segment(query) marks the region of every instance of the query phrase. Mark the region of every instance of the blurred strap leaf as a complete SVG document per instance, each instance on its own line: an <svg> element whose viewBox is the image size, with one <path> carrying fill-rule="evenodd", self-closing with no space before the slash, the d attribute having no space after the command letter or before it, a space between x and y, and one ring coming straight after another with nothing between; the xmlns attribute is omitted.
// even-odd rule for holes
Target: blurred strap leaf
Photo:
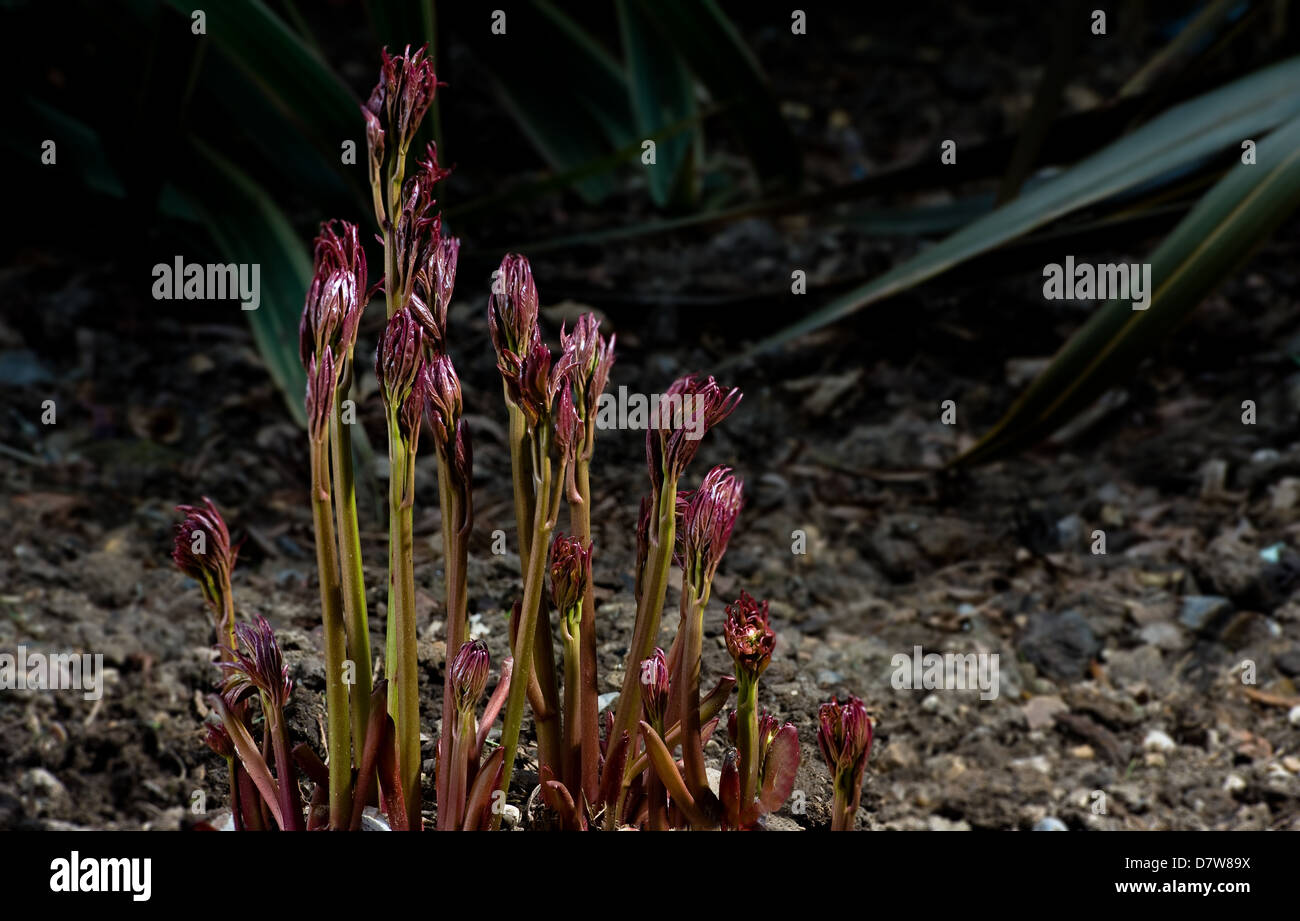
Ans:
<svg viewBox="0 0 1300 921"><path fill-rule="evenodd" d="M618 0L617 7L633 111L638 133L642 139L653 138L668 126L692 117L696 110L693 82L681 59L647 19L640 4L634 0ZM655 203L660 206L676 203L687 204L695 198L693 156L697 132L689 131L656 143L656 163L648 169L649 187Z"/></svg>
<svg viewBox="0 0 1300 921"><path fill-rule="evenodd" d="M225 0L218 4L199 4L182 0L169 0L171 5L189 17L198 9L205 10L207 36L273 100L282 113L324 149L335 152L343 138L364 139L358 114L359 102L333 70L281 19L259 0Z"/></svg>
<svg viewBox="0 0 1300 921"><path fill-rule="evenodd" d="M556 171L567 173L583 170L588 164L601 163L613 148L622 148L635 137L628 101L628 88L623 70L595 38L555 6L540 0L511 10L508 32L493 36L486 28L465 30L460 34L493 77L502 103L535 149ZM611 172L629 161L621 160L601 169L587 172L573 184L587 203L595 204L614 192L617 187Z"/></svg>
<svg viewBox="0 0 1300 921"><path fill-rule="evenodd" d="M299 360L297 320L313 269L307 250L287 218L266 192L236 166L198 139L192 139L196 167L202 175L198 187L207 191L192 201L225 258L231 262L260 265L260 303L258 309L246 312L257 345L296 422L305 426L305 373Z"/></svg>
<svg viewBox="0 0 1300 921"><path fill-rule="evenodd" d="M1173 171L1180 171L1199 160L1264 133L1300 113L1300 57L1293 57L1167 110L1136 131L1088 157L1054 179L1021 196L864 285L845 294L753 347L742 358L765 352L843 318L867 306L908 289L1068 213Z"/></svg>
<svg viewBox="0 0 1300 921"><path fill-rule="evenodd" d="M802 162L798 148L759 65L733 25L713 0L627 0L639 8L646 18L658 25L661 36L678 51L692 72L707 88L716 104L723 106L760 175L767 179L779 179L794 187L802 174Z"/></svg>
<svg viewBox="0 0 1300 921"><path fill-rule="evenodd" d="M1148 310L1133 310L1130 300L1112 300L1103 305L1069 341L998 423L976 445L952 463L965 465L986 461L1034 443L1048 435L1125 377L1139 361L1252 253L1300 204L1300 120L1298 116L1257 144L1255 165L1238 164L1210 190L1150 256L1153 290Z"/></svg>

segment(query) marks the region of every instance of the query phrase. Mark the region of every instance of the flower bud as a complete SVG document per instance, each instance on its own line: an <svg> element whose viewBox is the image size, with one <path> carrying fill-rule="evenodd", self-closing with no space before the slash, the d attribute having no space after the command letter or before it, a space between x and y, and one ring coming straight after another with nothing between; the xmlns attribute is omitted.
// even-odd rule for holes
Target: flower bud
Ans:
<svg viewBox="0 0 1300 921"><path fill-rule="evenodd" d="M203 507L184 505L176 507L186 517L174 527L173 561L182 572L199 583L207 603L218 613L224 612L225 595L238 553L238 546L232 546L227 526L215 505L206 497L202 497Z"/></svg>
<svg viewBox="0 0 1300 921"><path fill-rule="evenodd" d="M693 376L684 376L673 383L660 401L658 417L652 419L647 435L647 455L650 478L657 492L665 480L677 480L694 457L705 433L732 413L743 397L737 387L725 392L711 376L703 380Z"/></svg>
<svg viewBox="0 0 1300 921"><path fill-rule="evenodd" d="M591 561L592 545L583 543L578 537L556 536L551 549L550 577L552 601L562 616L567 618L576 613L581 614L581 606L587 585L591 578Z"/></svg>
<svg viewBox="0 0 1300 921"><path fill-rule="evenodd" d="M614 358L614 335L607 340L599 336L599 321L595 314L589 313L579 318L571 335L561 328L561 340L565 366L574 390L576 410L583 423L581 451L585 459L591 457L594 442L595 424L600 398L605 389Z"/></svg>
<svg viewBox="0 0 1300 921"><path fill-rule="evenodd" d="M706 475L699 488L690 494L683 509L679 503L681 550L686 576L700 598L706 598L709 586L725 551L743 501L743 482L731 475L730 467L716 466Z"/></svg>
<svg viewBox="0 0 1300 921"><path fill-rule="evenodd" d="M423 338L421 329L408 310L403 309L395 313L389 320L378 342L375 370L383 399L390 412L397 412L405 402L419 376Z"/></svg>
<svg viewBox="0 0 1300 921"><path fill-rule="evenodd" d="M209 720L204 722L204 744L219 756L228 759L234 757L235 753L233 742L224 724Z"/></svg>
<svg viewBox="0 0 1300 921"><path fill-rule="evenodd" d="M351 352L354 345L359 321L367 299L367 271L364 250L360 244L356 225L341 221L324 222L314 244L314 262L313 277L307 293L300 328L300 355L304 368L308 368L311 355L319 356L325 349L336 350L336 371L340 368L344 355Z"/></svg>
<svg viewBox="0 0 1300 921"><path fill-rule="evenodd" d="M862 701L851 695L848 700L841 704L833 697L831 702L822 705L819 709L819 722L818 743L824 759L836 780L857 778L858 785L869 756L873 734L872 722Z"/></svg>
<svg viewBox="0 0 1300 921"><path fill-rule="evenodd" d="M643 660L640 665L640 679L642 691L642 700L647 722L658 731L662 732L670 694L670 677L665 655L661 648L656 647L652 656Z"/></svg>
<svg viewBox="0 0 1300 921"><path fill-rule="evenodd" d="M412 54L409 45L400 57L391 57L386 49L383 50L380 80L373 90L364 108L380 122L402 151L408 147L433 101L438 83L431 60L425 57L426 45Z"/></svg>
<svg viewBox="0 0 1300 921"><path fill-rule="evenodd" d="M448 679L451 683L454 704L459 714L464 715L474 713L486 688L490 667L490 657L485 643L480 640L474 640L463 644L451 663Z"/></svg>
<svg viewBox="0 0 1300 921"><path fill-rule="evenodd" d="M528 260L520 255L506 254L494 278L488 309L489 331L497 356L498 368L512 394L522 388L519 378L528 355L540 341L540 332L537 325L538 297Z"/></svg>
<svg viewBox="0 0 1300 921"><path fill-rule="evenodd" d="M441 351L446 349L446 317L454 285L460 241L456 238L442 236L440 219L436 219L426 246L420 255L423 261L416 271L414 293L410 300L411 309L422 328L431 349Z"/></svg>
<svg viewBox="0 0 1300 921"><path fill-rule="evenodd" d="M745 678L755 681L769 665L776 641L776 637L769 624L768 602L760 603L743 591L739 599L725 608L724 635L727 648L733 659L738 680Z"/></svg>
<svg viewBox="0 0 1300 921"><path fill-rule="evenodd" d="M424 366L424 393L429 419L440 448L445 449L454 437L463 409L461 386L453 364L447 354L438 352Z"/></svg>

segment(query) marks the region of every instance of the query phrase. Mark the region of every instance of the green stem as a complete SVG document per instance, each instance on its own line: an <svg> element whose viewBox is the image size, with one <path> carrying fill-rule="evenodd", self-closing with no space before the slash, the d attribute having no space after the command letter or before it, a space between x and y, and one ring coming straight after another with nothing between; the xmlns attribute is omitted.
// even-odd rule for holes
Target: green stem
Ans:
<svg viewBox="0 0 1300 921"><path fill-rule="evenodd" d="M530 671L516 671L526 685L538 740L539 761L552 767L558 775L562 742L559 721L559 694L555 677L556 672L549 617L545 629L534 632L533 664ZM530 555L536 503L533 476L533 459L536 449L533 436L529 435L523 412L510 401L507 393L507 401L510 423L510 443L514 501L522 580L527 581L527 566ZM542 616L540 609L534 615L541 622ZM515 655L517 664L520 658L516 650Z"/></svg>
<svg viewBox="0 0 1300 921"><path fill-rule="evenodd" d="M351 714L355 764L360 766L361 750L366 735L372 686L370 642L363 567L356 507L350 426L343 422L341 402L350 388L344 385L336 396L330 436L333 455L335 516L337 520L342 596L347 634L348 656L354 667L354 682L350 689ZM343 380L350 380L351 371L350 367L344 371Z"/></svg>
<svg viewBox="0 0 1300 921"><path fill-rule="evenodd" d="M395 640L394 655L389 664L392 686L397 692L395 723L399 774L410 829L419 829L420 756L417 641L413 563L413 489L414 457L397 427L396 417L390 414L390 578L394 605L389 614L390 642Z"/></svg>
<svg viewBox="0 0 1300 921"><path fill-rule="evenodd" d="M684 579L682 597L682 620L680 628L683 632L683 636L677 676L674 684L679 694L682 730L683 776L689 790L702 811L708 812L711 793L708 784L700 733L700 665L702 650L703 614L706 601L697 597L688 580Z"/></svg>
<svg viewBox="0 0 1300 921"><path fill-rule="evenodd" d="M325 654L327 716L327 741L330 781L330 826L338 830L345 828L349 817L351 800L351 757L347 687L343 681L343 662L346 655L346 633L341 608L342 604L329 481L328 445L324 439L312 445L311 460L313 518L315 530L320 586Z"/></svg>
<svg viewBox="0 0 1300 921"><path fill-rule="evenodd" d="M527 677L532 669L535 646L534 637L536 631L550 537L556 520L552 510L558 502L558 489L552 497L552 478L548 439L544 434L534 446L534 477L536 501L533 532L524 583L524 597L521 605L520 622L515 642L515 673L519 678L511 683L503 725L502 744L506 754L498 789L505 796L508 792L516 760L525 699L528 685ZM494 830L500 828L501 814L499 810L494 812L492 824ZM564 465L562 462L556 478L562 488L564 478Z"/></svg>
<svg viewBox="0 0 1300 921"><path fill-rule="evenodd" d="M836 777L833 785L834 789L833 801L831 813L831 831L849 831L853 830L856 809L851 792L847 788L841 777ZM842 772L849 775L853 772Z"/></svg>
<svg viewBox="0 0 1300 921"><path fill-rule="evenodd" d="M451 480L453 466L445 451L440 449L438 453L439 496L446 590L446 654L448 665L468 639L467 591L466 582L469 512L464 506L469 494L468 484L453 484ZM438 772L436 790L440 817L444 802L457 803L448 790L449 771L443 768L451 765L452 752L449 720L455 712L451 681L444 679L443 727L438 746Z"/></svg>
<svg viewBox="0 0 1300 921"><path fill-rule="evenodd" d="M737 742L740 758L739 766L742 786L741 809L747 809L757 798L759 762L758 743L757 680L738 672Z"/></svg>
<svg viewBox="0 0 1300 921"><path fill-rule="evenodd" d="M563 773L559 775L575 800L579 802L582 789L583 749L583 715L581 711L581 642L582 636L581 611L562 613L561 628L564 658L564 729L562 763Z"/></svg>
<svg viewBox="0 0 1300 921"><path fill-rule="evenodd" d="M651 536L651 548L641 595L638 601L633 638L625 665L625 674L610 739L618 739L623 732L627 732L631 741L628 753L636 752L635 739L638 717L641 710L640 663L652 654L659 631L660 621L675 541L677 481L669 479L662 488L657 513L657 528Z"/></svg>
<svg viewBox="0 0 1300 921"><path fill-rule="evenodd" d="M580 668L581 769L581 789L588 802L594 804L598 795L599 783L599 716L597 680L596 634L594 616L594 584L588 580L582 602ZM591 518L590 459L581 457L576 461L575 482L580 501L570 504L571 531L585 544L591 544Z"/></svg>

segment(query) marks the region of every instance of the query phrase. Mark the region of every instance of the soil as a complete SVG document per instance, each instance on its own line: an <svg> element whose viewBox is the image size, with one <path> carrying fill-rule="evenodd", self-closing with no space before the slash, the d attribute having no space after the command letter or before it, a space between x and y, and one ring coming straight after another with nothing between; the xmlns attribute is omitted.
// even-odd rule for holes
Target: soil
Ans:
<svg viewBox="0 0 1300 921"><path fill-rule="evenodd" d="M797 727L803 750L797 792L771 827L825 829L831 790L816 744L817 707L832 696L860 695L875 719L876 735L858 822L866 829L1030 829L1057 821L1070 829L1300 829L1300 375L1293 222L1081 426L1037 450L959 475L940 467L996 419L1024 385L1023 368L1050 355L1090 305L1041 301L1036 270L965 285L940 280L768 359L741 363L723 380L745 389L742 407L707 438L687 477L692 486L714 463L731 464L746 481L747 503L716 581L705 625L704 682L731 670L721 637L721 607L743 590L769 601L779 644L760 686L760 704ZM0 650L102 652L107 686L98 704L71 692L0 692L0 828L175 829L192 825L195 790L214 811L227 801L223 767L198 734L213 679L210 629L197 587L169 564L174 505L212 496L243 543L234 584L239 615L265 614L278 632L293 678L292 735L323 750L323 676L305 445L239 319L224 309L152 302L133 267L73 244L20 249L0 268L0 387ZM611 387L654 393L687 371L708 371L768 329L745 313L745 294L787 287L791 264L830 284L892 264L913 246L795 220L759 219L551 259L539 282L551 340L578 297L603 310L620 346ZM868 81L851 56L837 65L783 59L760 30L752 36L763 60L807 108L803 133L831 138L808 163L814 180L829 185L932 144L937 126L957 124L974 140L998 133L1025 110L1034 75L977 40L942 72L948 88L985 74L969 95L930 92L930 112L846 146L834 126L861 125L891 79L906 87L920 59L884 56ZM451 351L464 383L476 464L469 604L475 627L500 663L507 612L520 591L517 555L491 553L497 528L514 544L504 417L483 312L486 285L463 273L450 322ZM636 506L647 485L641 433L609 430L598 439L593 478L601 693L618 689L631 628ZM441 710L443 594L434 460L426 450L417 469L415 568L418 588L424 757L431 759ZM1000 693L896 688L894 660L923 652L997 654ZM383 648L385 529L372 492L361 506L374 649ZM372 376L362 376L358 407L377 457L369 486L384 484L382 412ZM1112 92L1147 40L1137 39L1129 52L1088 73L1095 92ZM703 312L688 294L720 291L734 304ZM535 775L524 766L510 798L522 807ZM660 645L672 644L675 573ZM44 400L56 401L57 425L40 424ZM372 349L378 316L371 310L361 340ZM536 216L573 229L558 207ZM955 424L941 420L942 401L956 401ZM1243 400L1255 402L1255 422L1243 424ZM793 297L783 301L787 318L806 308ZM888 33L879 41L902 48L909 36Z"/></svg>

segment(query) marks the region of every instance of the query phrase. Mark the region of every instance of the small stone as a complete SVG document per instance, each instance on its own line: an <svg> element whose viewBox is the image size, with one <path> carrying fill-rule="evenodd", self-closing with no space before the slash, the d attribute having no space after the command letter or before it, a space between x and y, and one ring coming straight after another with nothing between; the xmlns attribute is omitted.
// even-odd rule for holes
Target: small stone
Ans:
<svg viewBox="0 0 1300 921"><path fill-rule="evenodd" d="M1071 748L1069 752L1071 756L1081 760L1091 760L1095 758L1095 751L1091 746L1084 744Z"/></svg>
<svg viewBox="0 0 1300 921"><path fill-rule="evenodd" d="M1053 816L1047 816L1037 822L1033 827L1033 831L1068 831L1068 828L1063 821Z"/></svg>
<svg viewBox="0 0 1300 921"><path fill-rule="evenodd" d="M1243 778L1236 774L1229 774L1225 780L1223 787L1225 791L1232 795L1242 792L1248 787L1247 783Z"/></svg>
<svg viewBox="0 0 1300 921"><path fill-rule="evenodd" d="M830 669L823 669L818 672L817 678L817 682L820 687L831 687L836 686L843 682L843 676L839 673Z"/></svg>
<svg viewBox="0 0 1300 921"><path fill-rule="evenodd" d="M1187 644L1184 633L1171 623L1163 622L1146 624L1139 632L1139 636L1145 643L1167 651L1177 651L1183 649Z"/></svg>
<svg viewBox="0 0 1300 921"><path fill-rule="evenodd" d="M20 789L23 793L48 801L61 801L68 797L67 789L57 777L46 769L38 767L31 769L22 775L19 783Z"/></svg>
<svg viewBox="0 0 1300 921"><path fill-rule="evenodd" d="M1198 632L1206 629L1215 618L1231 610L1232 604L1227 598L1220 596L1210 596L1192 595L1183 598L1179 619L1188 628Z"/></svg>
<svg viewBox="0 0 1300 921"><path fill-rule="evenodd" d="M1054 722L1054 714L1068 710L1067 706L1059 696L1051 695L1033 697L1022 708L1028 726L1031 731L1046 729L1052 726Z"/></svg>
<svg viewBox="0 0 1300 921"><path fill-rule="evenodd" d="M520 821L521 815L519 808L512 804L505 804L502 808L502 825L504 828L511 829L518 827Z"/></svg>
<svg viewBox="0 0 1300 921"><path fill-rule="evenodd" d="M1300 705L1297 705L1288 712L1288 722L1294 726L1300 726Z"/></svg>
<svg viewBox="0 0 1300 921"><path fill-rule="evenodd" d="M1146 751L1165 752L1170 752L1176 749L1177 743L1167 734L1160 730L1153 730L1147 734L1142 745Z"/></svg>
<svg viewBox="0 0 1300 921"><path fill-rule="evenodd" d="M1300 677L1300 648L1296 648L1275 656L1275 663L1279 671L1289 677Z"/></svg>
<svg viewBox="0 0 1300 921"><path fill-rule="evenodd" d="M921 708L927 712L936 712L941 706L941 700L937 694L931 694L924 698L921 704Z"/></svg>
<svg viewBox="0 0 1300 921"><path fill-rule="evenodd" d="M971 831L971 826L964 820L958 820L954 821L937 815L928 816L927 824L930 831Z"/></svg>
<svg viewBox="0 0 1300 921"><path fill-rule="evenodd" d="M1051 774L1051 765L1046 756L1040 755L1027 758L1015 759L1010 762L1010 767L1014 769L1021 769L1034 771L1046 775Z"/></svg>
<svg viewBox="0 0 1300 921"><path fill-rule="evenodd" d="M1285 477L1271 487L1271 503L1274 510L1283 511L1293 509L1300 500L1300 479L1292 477Z"/></svg>
<svg viewBox="0 0 1300 921"><path fill-rule="evenodd" d="M1026 659L1047 676L1060 680L1081 679L1091 662L1100 651L1101 645L1088 622L1081 612L1072 609L1058 614L1040 614L1032 620L1019 645L1019 649Z"/></svg>
<svg viewBox="0 0 1300 921"><path fill-rule="evenodd" d="M1300 758L1294 755L1284 756L1281 762L1283 767L1293 774L1300 774Z"/></svg>
<svg viewBox="0 0 1300 921"><path fill-rule="evenodd" d="M805 830L798 822L791 818L784 816L774 814L770 814L763 817L760 824L763 829L769 831L791 831L796 832Z"/></svg>
<svg viewBox="0 0 1300 921"><path fill-rule="evenodd" d="M607 709L613 702L617 700L619 696L619 692L609 692L598 695L598 706L600 711Z"/></svg>

